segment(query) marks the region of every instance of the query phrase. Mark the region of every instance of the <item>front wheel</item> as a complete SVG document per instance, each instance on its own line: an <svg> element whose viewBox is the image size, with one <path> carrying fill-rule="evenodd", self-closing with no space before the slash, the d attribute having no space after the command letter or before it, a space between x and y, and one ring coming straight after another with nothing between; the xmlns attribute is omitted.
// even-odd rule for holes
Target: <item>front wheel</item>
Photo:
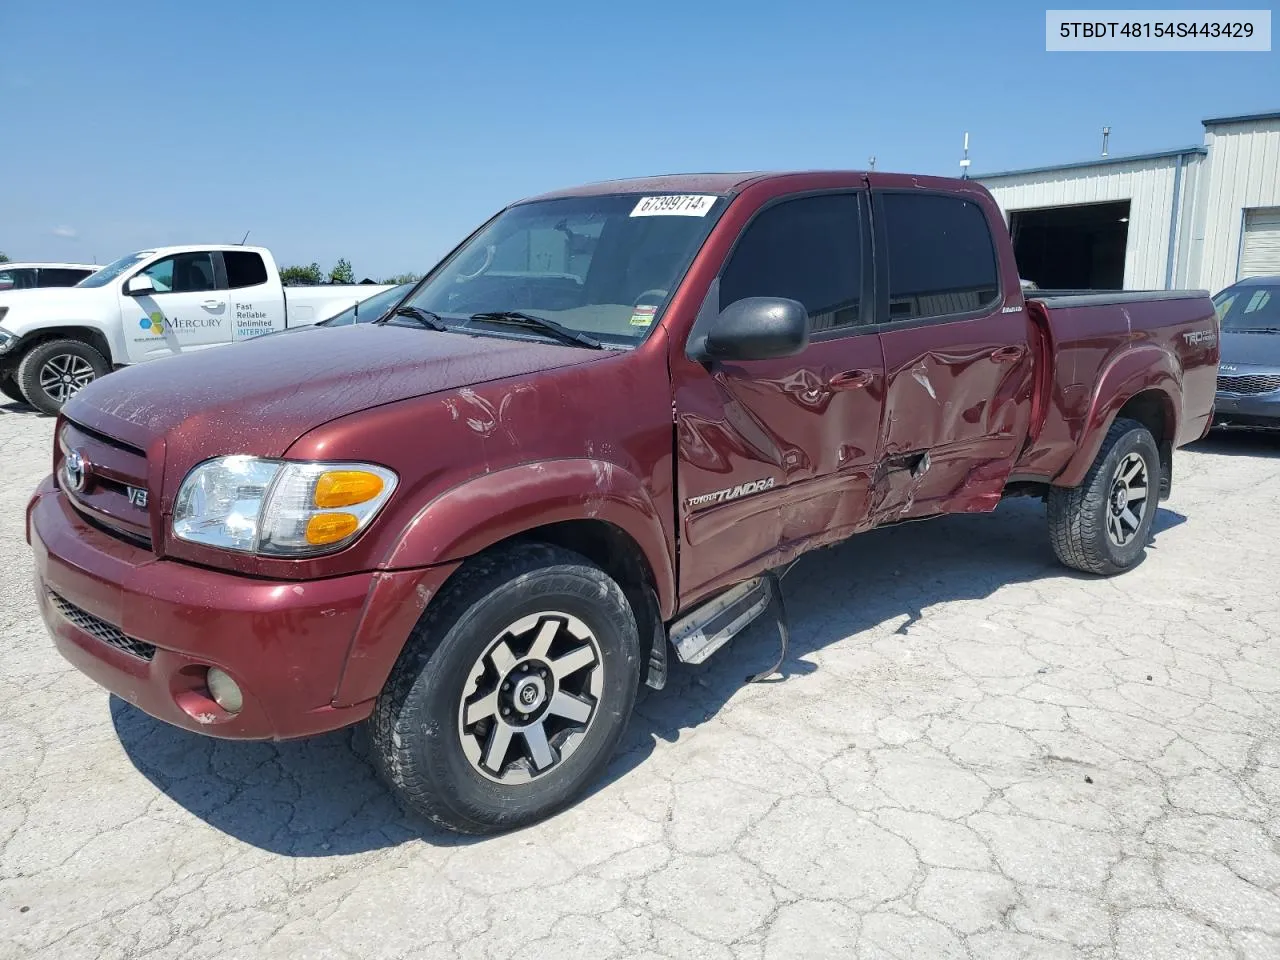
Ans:
<svg viewBox="0 0 1280 960"><path fill-rule="evenodd" d="M55 416L65 403L91 382L107 374L111 370L108 361L96 349L79 340L61 339L38 343L29 350L18 366L16 380L27 402L41 412Z"/></svg>
<svg viewBox="0 0 1280 960"><path fill-rule="evenodd" d="M542 820L579 797L602 773L623 734L637 693L640 660L638 631L634 615L618 583L578 554L547 545L525 544L473 560L456 574L413 632L370 718L374 762L406 807L443 826L465 833L490 833Z"/></svg>
<svg viewBox="0 0 1280 960"><path fill-rule="evenodd" d="M1129 419L1117 419L1110 428L1098 454L1079 488L1050 488L1048 514L1052 544L1060 561L1073 569L1100 575L1112 575L1135 567L1144 555L1157 508L1161 469L1160 455L1153 435L1143 424Z"/></svg>

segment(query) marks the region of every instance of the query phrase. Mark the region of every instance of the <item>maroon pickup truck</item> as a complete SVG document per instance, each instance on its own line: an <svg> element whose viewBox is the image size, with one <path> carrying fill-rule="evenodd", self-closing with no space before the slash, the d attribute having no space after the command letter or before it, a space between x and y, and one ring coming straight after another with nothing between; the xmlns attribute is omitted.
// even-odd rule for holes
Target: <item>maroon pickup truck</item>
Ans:
<svg viewBox="0 0 1280 960"><path fill-rule="evenodd" d="M1098 575L1121 573L1142 558L1159 499L1170 493L1173 448L1201 437L1210 427L1218 356L1218 322L1206 292L1023 295L1001 211L975 182L879 173L813 173L674 176L587 186L515 203L481 226L378 321L261 340L130 368L85 388L58 417L52 468L27 510L40 609L62 655L99 683L158 719L225 738L295 738L369 720L375 762L407 807L458 831L485 832L529 823L572 801L600 774L619 741L641 683L662 687L670 658L700 663L766 610L781 611L777 574L800 554L875 527L949 513L992 511L1005 495L1044 498L1051 542L1064 564Z"/></svg>

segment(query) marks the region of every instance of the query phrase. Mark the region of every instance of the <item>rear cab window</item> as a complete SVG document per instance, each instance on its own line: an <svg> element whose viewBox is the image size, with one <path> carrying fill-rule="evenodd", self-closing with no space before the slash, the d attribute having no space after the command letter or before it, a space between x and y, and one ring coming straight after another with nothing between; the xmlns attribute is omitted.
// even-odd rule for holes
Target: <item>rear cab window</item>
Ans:
<svg viewBox="0 0 1280 960"><path fill-rule="evenodd" d="M234 290L261 285L268 282L268 274L264 261L260 254L250 251L223 251L222 256L226 271L227 287Z"/></svg>
<svg viewBox="0 0 1280 960"><path fill-rule="evenodd" d="M944 194L883 192L877 195L884 231L888 298L886 321L939 320L985 311L1001 301L996 249L987 219L980 205L966 198Z"/></svg>

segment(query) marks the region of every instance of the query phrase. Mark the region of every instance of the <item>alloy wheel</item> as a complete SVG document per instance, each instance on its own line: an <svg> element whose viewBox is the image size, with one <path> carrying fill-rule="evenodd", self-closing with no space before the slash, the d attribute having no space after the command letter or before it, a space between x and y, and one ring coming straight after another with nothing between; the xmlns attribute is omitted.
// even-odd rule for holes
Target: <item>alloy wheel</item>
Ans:
<svg viewBox="0 0 1280 960"><path fill-rule="evenodd" d="M96 377L93 367L86 359L74 354L58 354L51 357L41 366L39 374L39 383L42 390L55 402L65 403Z"/></svg>
<svg viewBox="0 0 1280 960"><path fill-rule="evenodd" d="M459 704L457 728L463 750L473 769L484 777L505 784L526 783L555 769L579 746L594 721L604 682L604 666L598 639L582 620L567 613L548 611L523 617L500 632L473 664Z"/></svg>
<svg viewBox="0 0 1280 960"><path fill-rule="evenodd" d="M1123 547L1131 542L1141 527L1147 508L1149 484L1149 473L1146 460L1135 451L1124 456L1117 466L1108 498L1107 513L1107 534L1114 545Z"/></svg>

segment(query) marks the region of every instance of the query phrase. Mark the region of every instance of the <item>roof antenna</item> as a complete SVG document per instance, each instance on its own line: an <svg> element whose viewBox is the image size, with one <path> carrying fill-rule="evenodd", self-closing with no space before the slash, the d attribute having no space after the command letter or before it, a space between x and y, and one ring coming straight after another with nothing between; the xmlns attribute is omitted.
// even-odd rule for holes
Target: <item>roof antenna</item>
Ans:
<svg viewBox="0 0 1280 960"><path fill-rule="evenodd" d="M243 246L247 240L247 238L251 231L247 229L244 236L238 245Z"/></svg>
<svg viewBox="0 0 1280 960"><path fill-rule="evenodd" d="M963 153L963 157L960 163L962 179L968 179L968 172L971 162L969 158L969 131L964 132Z"/></svg>
<svg viewBox="0 0 1280 960"><path fill-rule="evenodd" d="M1108 157L1108 150L1109 136L1111 131L1109 126L1104 126L1102 130L1102 147L1101 156L1104 158Z"/></svg>

